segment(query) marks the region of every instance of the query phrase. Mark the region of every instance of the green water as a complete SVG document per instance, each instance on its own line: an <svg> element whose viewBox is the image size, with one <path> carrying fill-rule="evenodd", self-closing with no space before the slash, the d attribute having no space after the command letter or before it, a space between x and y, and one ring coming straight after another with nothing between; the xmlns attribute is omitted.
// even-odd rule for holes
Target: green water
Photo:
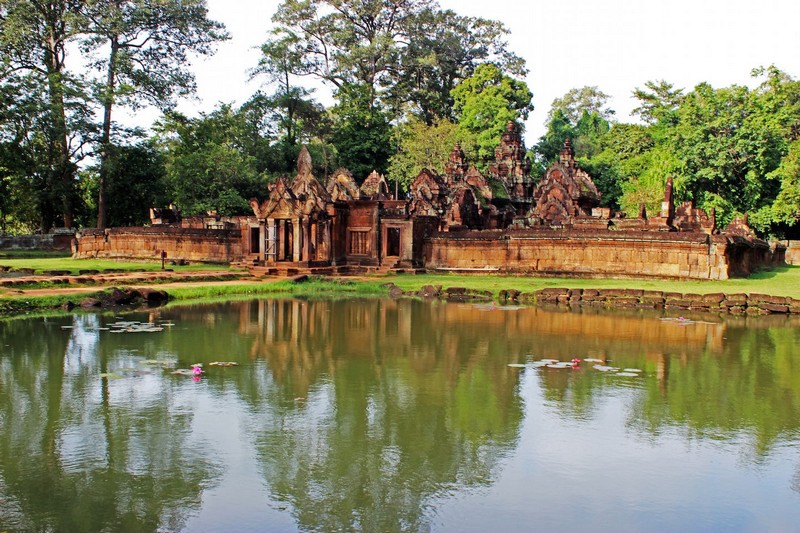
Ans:
<svg viewBox="0 0 800 533"><path fill-rule="evenodd" d="M800 523L800 320L796 317L725 319L706 314L665 321L670 315L483 306L404 300L258 300L217 305L161 308L146 312L0 321L0 531L797 531ZM576 368L515 367L543 359L567 360L582 359ZM632 377L595 369L595 364L635 370ZM139 327L120 322L152 322L154 331L122 331ZM202 362L201 376L172 374ZM229 368L209 365L218 360L239 363Z"/></svg>

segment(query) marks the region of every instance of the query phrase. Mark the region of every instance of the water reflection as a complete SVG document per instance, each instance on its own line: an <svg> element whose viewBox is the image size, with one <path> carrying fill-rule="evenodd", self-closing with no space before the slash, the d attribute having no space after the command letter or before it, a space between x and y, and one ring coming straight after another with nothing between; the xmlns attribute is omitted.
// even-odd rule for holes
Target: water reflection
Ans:
<svg viewBox="0 0 800 533"><path fill-rule="evenodd" d="M463 304L370 299L343 301L257 300L212 306L163 308L125 318L153 322L168 320L176 325L159 333L115 334L106 330L114 315L75 315L68 318L0 321L0 528L72 530L257 529L296 527L305 530L423 530L436 525L437 506L443 501L489 490L508 475L509 458L519 453L525 424L535 424L541 439L569 428L570 439L580 443L584 429L608 418L608 399L622 392L632 400L620 407L626 434L618 438L651 441L676 430L684 441L727 440L736 444L748 464L761 465L800 434L800 362L794 352L800 341L798 317L723 320L702 315L682 324L655 313L531 308L504 311ZM644 377L628 380L592 370L589 364L574 370L518 370L507 365L542 358L567 359L596 358L615 366L642 368ZM141 366L149 358L181 367L203 362L208 373L200 383ZM239 362L239 368L211 368L208 363L222 360ZM131 368L123 380L100 375ZM798 492L798 473L786 487ZM239 503L228 510L220 502Z"/></svg>

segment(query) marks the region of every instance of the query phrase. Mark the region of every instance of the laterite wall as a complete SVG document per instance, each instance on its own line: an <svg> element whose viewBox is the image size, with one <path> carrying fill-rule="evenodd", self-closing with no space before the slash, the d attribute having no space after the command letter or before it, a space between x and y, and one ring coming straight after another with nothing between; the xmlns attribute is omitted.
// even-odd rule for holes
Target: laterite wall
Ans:
<svg viewBox="0 0 800 533"><path fill-rule="evenodd" d="M772 262L774 256L764 241L750 241L718 235L710 236L702 233L572 230L522 230L440 233L426 241L425 266L429 269L475 270L488 269L513 273L528 273L540 275L594 277L607 276L626 277L649 277L691 279L725 279L737 275L745 275L762 264Z"/></svg>
<svg viewBox="0 0 800 533"><path fill-rule="evenodd" d="M215 229L185 228L165 226L113 228L105 230L82 230L77 236L77 250L73 257L80 258L160 259L162 250L167 252L167 260L180 260L225 263L243 260L249 241L246 228L221 230Z"/></svg>

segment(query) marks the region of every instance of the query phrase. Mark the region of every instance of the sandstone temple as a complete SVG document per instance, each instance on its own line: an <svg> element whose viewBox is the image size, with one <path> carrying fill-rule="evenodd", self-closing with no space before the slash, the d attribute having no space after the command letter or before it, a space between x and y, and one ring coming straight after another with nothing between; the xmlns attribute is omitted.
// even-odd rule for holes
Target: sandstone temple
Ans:
<svg viewBox="0 0 800 533"><path fill-rule="evenodd" d="M742 218L722 229L717 227L714 213L696 209L690 202L674 205L671 179L667 179L660 212L649 215L643 205L633 217L601 206L601 195L589 174L578 166L570 140L566 141L557 161L536 181L531 175L521 134L513 123L509 123L495 151L495 159L485 175L467 161L460 145L453 148L442 175L424 168L411 182L406 199L395 198L383 176L374 171L360 185L346 168L335 171L324 184L314 171L308 150L301 149L294 178L282 177L269 184L265 198L250 200L254 216L225 218L214 215L182 218L176 209L152 209L150 227L82 231L77 238L76 257L158 258L163 251L171 260L245 263L255 273L273 274L420 271L490 272L555 276L646 277L689 279L722 279L747 274L761 265L783 263L783 248L758 239Z"/></svg>

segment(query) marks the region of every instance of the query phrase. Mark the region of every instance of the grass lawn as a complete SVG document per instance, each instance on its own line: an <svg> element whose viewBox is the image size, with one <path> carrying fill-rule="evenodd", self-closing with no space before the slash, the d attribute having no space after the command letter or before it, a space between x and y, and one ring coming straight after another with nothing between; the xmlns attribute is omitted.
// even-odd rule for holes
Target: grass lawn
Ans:
<svg viewBox="0 0 800 533"><path fill-rule="evenodd" d="M756 273L749 277L718 281L631 280L615 279L553 278L521 276L497 276L446 274L399 275L382 278L383 281L391 281L404 290L416 290L425 285L441 285L445 287L462 287L491 291L495 294L501 290L512 289L528 292L548 287L581 288L587 289L626 288L685 293L758 293L782 296L789 296L800 299L800 266L782 266Z"/></svg>
<svg viewBox="0 0 800 533"><path fill-rule="evenodd" d="M170 288L168 291L172 300L195 301L247 298L258 296L348 297L371 296L383 296L387 294L386 284L391 282L408 292L414 292L426 285L440 285L445 288L460 287L490 291L496 296L499 291L510 289L529 292L548 287L581 288L628 288L681 293L757 293L800 298L800 266L786 266L760 272L746 278L721 281L620 280L612 279L542 278L524 276L500 276L443 274L368 276L357 278L312 278L300 284L288 280L223 284L207 281L199 281L187 286ZM103 260L75 260L63 259L19 259L19 266L44 270L68 270L113 268L132 270L159 270L160 263L121 263ZM54 309L68 300L77 301L91 295L57 294L35 297L20 294L12 296L0 298L0 315L10 316L37 310ZM214 265L191 265L175 269L186 270L220 269Z"/></svg>
<svg viewBox="0 0 800 533"><path fill-rule="evenodd" d="M52 257L38 257L9 258L0 257L0 265L9 266L15 269L27 268L32 269L37 273L41 273L45 271L67 271L76 276L80 270L95 270L100 271L109 270L132 271L161 271L161 261L144 262L120 261L105 259L74 259L68 256ZM182 266L166 264L166 267L177 272L219 270L232 270L226 265L194 263Z"/></svg>

